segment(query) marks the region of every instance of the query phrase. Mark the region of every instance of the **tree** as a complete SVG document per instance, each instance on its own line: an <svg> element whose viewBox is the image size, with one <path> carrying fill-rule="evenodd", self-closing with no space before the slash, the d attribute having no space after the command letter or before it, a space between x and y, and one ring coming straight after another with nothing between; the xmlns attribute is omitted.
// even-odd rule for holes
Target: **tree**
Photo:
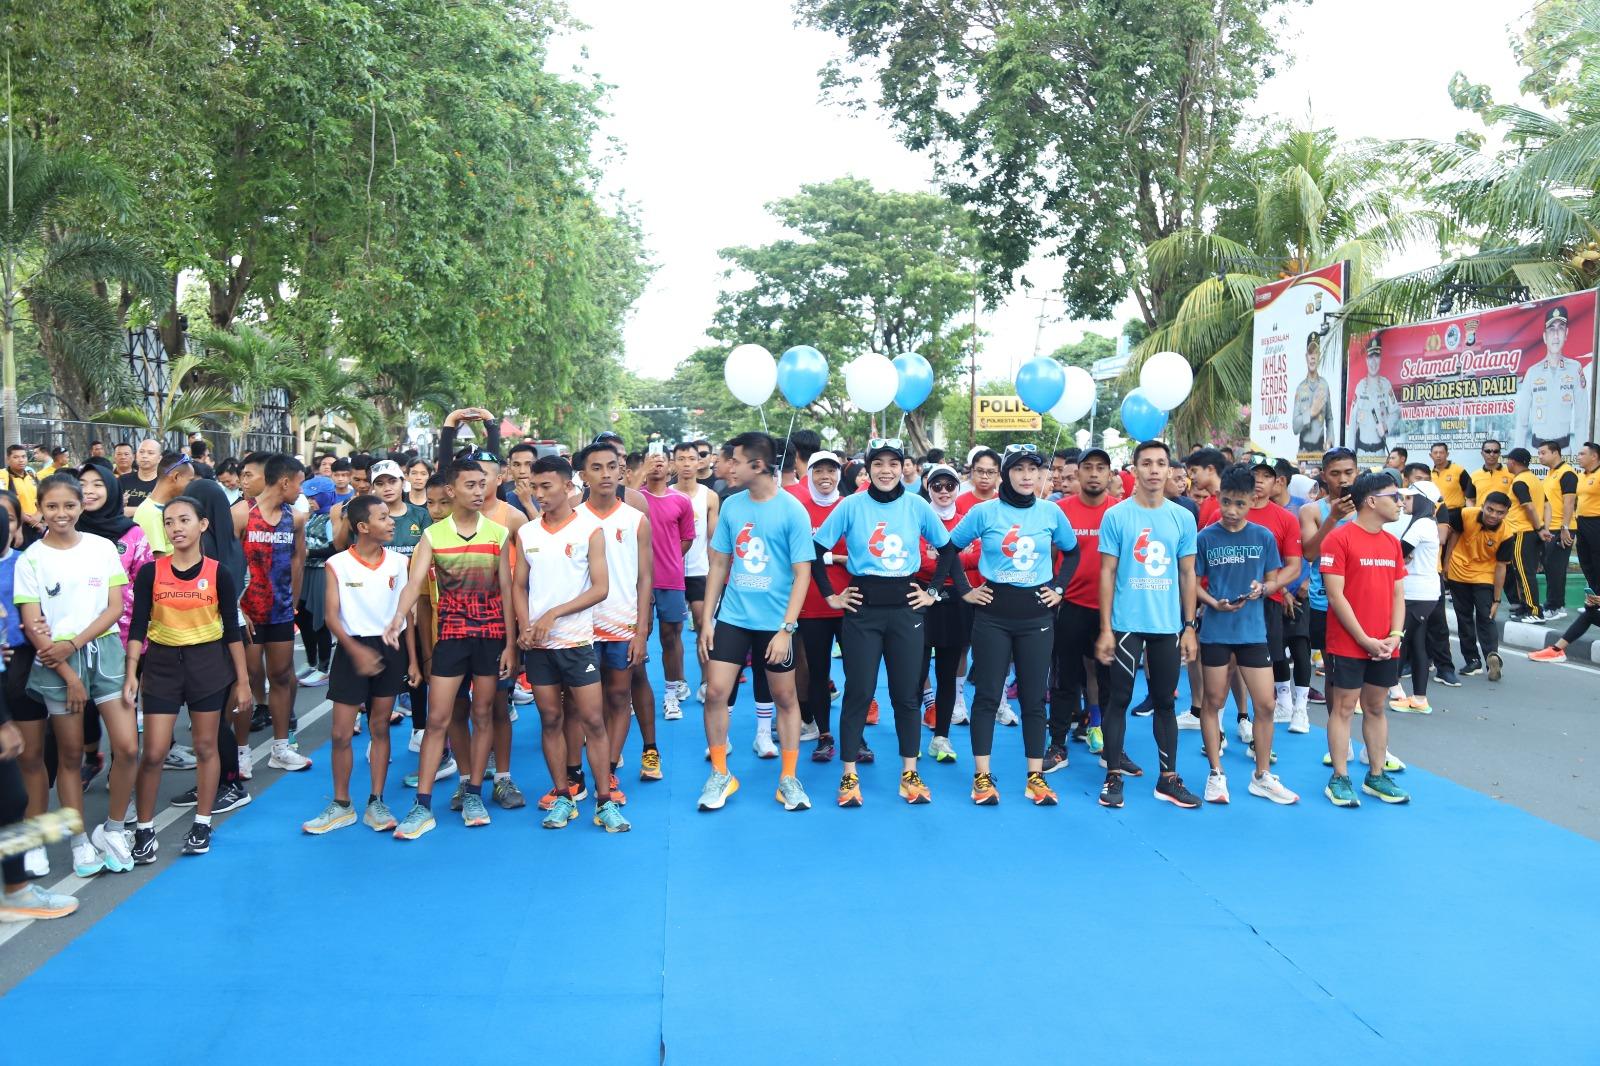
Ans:
<svg viewBox="0 0 1600 1066"><path fill-rule="evenodd" d="M372 376L368 389L371 400L382 415L387 435L396 442L404 439L411 413L424 413L441 420L453 407L459 394L456 377L448 364L413 353L410 357L367 363L367 370Z"/></svg>
<svg viewBox="0 0 1600 1066"><path fill-rule="evenodd" d="M158 266L136 246L96 231L92 216L113 214L128 205L128 191L120 174L78 151L46 152L7 130L6 210L0 225L0 343L4 366L3 416L8 433L18 427L15 336L25 309L49 368L56 392L77 409L92 409L127 398L131 385L121 354L125 314L138 294L159 300L166 282ZM122 284L114 303L108 300L107 279Z"/></svg>
<svg viewBox="0 0 1600 1066"><path fill-rule="evenodd" d="M978 218L990 280L999 288L1039 249L1062 259L1068 310L1077 318L1104 319L1131 289L1149 326L1167 318L1176 300L1169 280L1147 277L1139 270L1144 247L1203 221L1216 164L1275 59L1271 22L1282 0L1091 0L1046 4L982 0L799 0L801 17L843 39L847 57L824 70L824 87L860 98L863 66L875 79L876 96L911 149L936 151L936 169L954 198Z"/></svg>
<svg viewBox="0 0 1600 1066"><path fill-rule="evenodd" d="M93 415L90 420L144 429L161 440L199 430L205 422L218 422L228 418L246 419L251 413L250 409L235 401L229 389L203 383L202 360L192 353L180 357L169 365L169 386L165 394L159 397L154 418L142 409L127 407L112 408Z"/></svg>
<svg viewBox="0 0 1600 1066"><path fill-rule="evenodd" d="M329 352L307 358L303 366L309 378L303 388L291 397L291 412L302 422L302 433L308 446L314 444L320 432L327 431L327 419L342 417L365 430L357 436L378 437L386 424L378 408L365 394L372 384L370 376Z"/></svg>
<svg viewBox="0 0 1600 1066"><path fill-rule="evenodd" d="M235 322L231 330L208 328L194 333L191 338L205 353L204 370L206 376L224 389L230 389L236 402L252 416L270 390L283 388L290 398L311 387L314 375L303 363L301 354L293 344L249 323ZM236 454L242 454L242 444L250 429L250 416L237 423L231 434Z"/></svg>
<svg viewBox="0 0 1600 1066"><path fill-rule="evenodd" d="M768 205L768 209L792 235L766 245L726 249L720 254L730 265L728 276L745 284L722 293L710 333L720 344L694 354L706 380L714 375L722 397L731 402L721 382L721 367L729 348L740 343L761 343L777 356L794 345L809 344L821 350L831 365L828 389L810 410L842 431L864 431L868 420L846 406L842 366L862 353L879 352L890 358L914 351L929 359L937 385L958 375L971 329L976 241L969 216L940 197L924 193L880 192L864 179L845 178L803 187L797 195ZM913 451L928 447L926 417L920 409L905 417L905 431ZM898 409L891 407L878 417L879 429L887 433L901 422Z"/></svg>

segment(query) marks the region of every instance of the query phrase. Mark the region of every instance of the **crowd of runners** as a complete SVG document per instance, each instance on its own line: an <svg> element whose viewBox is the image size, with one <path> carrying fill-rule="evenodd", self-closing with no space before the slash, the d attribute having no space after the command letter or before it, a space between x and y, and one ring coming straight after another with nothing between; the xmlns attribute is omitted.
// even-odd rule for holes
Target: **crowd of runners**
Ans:
<svg viewBox="0 0 1600 1066"><path fill-rule="evenodd" d="M209 851L214 817L250 803L251 732L271 730L269 766L296 773L315 769L297 745L296 690L325 686L332 706L331 801L301 828L317 836L357 824L413 841L436 827L435 788L454 779L446 805L472 827L528 802L512 776L512 735L522 707L538 712L542 826L559 830L588 812L606 832L628 831L622 749L637 722L641 786L663 777L657 725L700 703L710 772L696 806L719 811L742 787L727 764L740 685L754 694L754 754L777 762L772 797L788 811L810 808L798 760L841 763L836 805L859 808L880 679L886 680L903 801L929 804L937 765L959 762L952 726L968 727L972 803L998 805L1006 775L1031 805L1057 805L1050 779L1077 742L1105 769L1098 804L1123 807L1129 781L1147 776L1125 751L1128 717L1149 717L1158 753L1152 795L1185 810L1231 800L1223 755L1231 731L1248 754L1247 793L1278 805L1300 799L1273 773L1275 728L1309 732L1308 703L1326 703L1330 803L1409 802L1388 737L1388 712L1429 714L1428 684L1502 672L1494 622L1511 572L1524 614L1542 608L1526 580L1534 545L1575 548L1591 589L1561 648L1600 614L1600 449L1585 443L1574 467L1552 454L1541 482L1520 448L1500 467L1498 444L1486 441L1484 468L1468 474L1437 445L1433 462L1360 473L1352 451L1330 449L1310 477L1289 463L1198 447L1180 458L1161 440L1138 443L1120 469L1104 449L975 448L962 464L879 437L849 456L824 449L816 432L741 433L725 443L652 441L640 452L606 432L570 456L525 440L502 454L495 418L469 407L447 418L434 465L415 456L249 454L210 465L204 444L169 453L153 440L73 459L12 446L0 491L0 603L6 635L0 734L0 825L59 806L82 812L84 787L104 774L111 816L71 839L72 872L86 878L157 861L156 804L162 772L193 770L196 785L175 802L194 811L183 854ZM5 857L0 919L57 918L78 904L36 883L50 872L45 848ZM408 718L417 764L395 806L390 730ZM1209 768L1198 796L1179 775L1179 735L1196 729ZM1024 765L1003 776L991 762L996 726L1021 726ZM1456 667L1443 610L1456 609L1462 667ZM483 422L484 443L457 448L460 425ZM665 685L659 701L645 669L657 653ZM188 713L191 745L173 744L179 713ZM371 734L359 774L354 736ZM1185 671L1192 705L1175 706ZM684 663L699 659L697 689Z"/></svg>

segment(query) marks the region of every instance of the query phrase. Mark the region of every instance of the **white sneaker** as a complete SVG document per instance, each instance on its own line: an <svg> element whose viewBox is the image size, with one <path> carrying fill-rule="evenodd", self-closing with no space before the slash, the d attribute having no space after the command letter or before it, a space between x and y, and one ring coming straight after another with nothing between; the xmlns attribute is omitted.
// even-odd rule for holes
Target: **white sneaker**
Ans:
<svg viewBox="0 0 1600 1066"><path fill-rule="evenodd" d="M531 689L523 686L520 681L514 684L511 696L511 702L516 705L525 705L534 702L534 695Z"/></svg>
<svg viewBox="0 0 1600 1066"><path fill-rule="evenodd" d="M1208 803L1225 804L1229 803L1229 794L1225 774L1219 770L1209 771L1204 790L1204 801Z"/></svg>
<svg viewBox="0 0 1600 1066"><path fill-rule="evenodd" d="M1305 734L1309 732L1309 718L1306 708L1302 706L1295 706L1292 711L1288 727L1288 732L1296 734Z"/></svg>
<svg viewBox="0 0 1600 1066"><path fill-rule="evenodd" d="M663 719L669 721L682 720L683 714L676 689L669 687L663 698Z"/></svg>
<svg viewBox="0 0 1600 1066"><path fill-rule="evenodd" d="M1007 699L1001 699L996 714L996 724L1007 726L1015 726L1019 724L1019 718Z"/></svg>
<svg viewBox="0 0 1600 1066"><path fill-rule="evenodd" d="M698 687L696 698L696 701L704 704L706 695L706 685L702 682Z"/></svg>
<svg viewBox="0 0 1600 1066"><path fill-rule="evenodd" d="M299 680L300 684L307 687L320 687L326 685L329 679L329 674L320 670L312 670Z"/></svg>
<svg viewBox="0 0 1600 1066"><path fill-rule="evenodd" d="M753 749L759 758L770 759L778 757L779 751L770 734L765 734L758 732L753 742Z"/></svg>
<svg viewBox="0 0 1600 1066"><path fill-rule="evenodd" d="M1355 760L1356 756L1353 739L1347 742L1347 763ZM1332 766L1331 754L1324 753L1322 757L1322 764L1325 766Z"/></svg>
<svg viewBox="0 0 1600 1066"><path fill-rule="evenodd" d="M1390 751L1386 753L1386 757L1383 769L1388 773L1402 773L1408 768L1404 762ZM1363 765L1370 765L1368 751L1364 746L1360 754L1360 760Z"/></svg>
<svg viewBox="0 0 1600 1066"><path fill-rule="evenodd" d="M312 760L289 747L285 744L281 748L275 745L268 762L269 767L292 772L308 770L312 765Z"/></svg>
<svg viewBox="0 0 1600 1066"><path fill-rule="evenodd" d="M253 758L249 747L238 747L239 777L244 780L251 780L253 776Z"/></svg>
<svg viewBox="0 0 1600 1066"><path fill-rule="evenodd" d="M119 831L107 832L103 824L95 826L90 835L90 843L104 858L104 867L107 871L120 873L132 871L134 864L128 842L123 832Z"/></svg>
<svg viewBox="0 0 1600 1066"><path fill-rule="evenodd" d="M818 725L814 720L809 722L802 721L799 738L801 742L816 741L820 736L820 730Z"/></svg>
<svg viewBox="0 0 1600 1066"><path fill-rule="evenodd" d="M964 693L958 690L952 713L952 724L957 725L969 724L970 718L969 711L964 698Z"/></svg>
<svg viewBox="0 0 1600 1066"><path fill-rule="evenodd" d="M1237 731L1240 742L1248 745L1253 743L1253 723L1249 717L1239 718L1237 725Z"/></svg>
<svg viewBox="0 0 1600 1066"><path fill-rule="evenodd" d="M1191 711L1186 711L1176 716L1176 721L1177 725L1180 730L1199 730L1201 727L1200 719Z"/></svg>
<svg viewBox="0 0 1600 1066"><path fill-rule="evenodd" d="M73 855L74 873L81 878L93 877L105 869L105 856L89 842L85 842L73 846Z"/></svg>
<svg viewBox="0 0 1600 1066"><path fill-rule="evenodd" d="M173 744L169 750L164 763L164 769L177 770L194 770L198 764L192 748L184 745Z"/></svg>
<svg viewBox="0 0 1600 1066"><path fill-rule="evenodd" d="M1289 805L1298 802L1298 795L1283 785L1277 775L1268 773L1260 777L1252 776L1246 791L1252 794L1282 805Z"/></svg>
<svg viewBox="0 0 1600 1066"><path fill-rule="evenodd" d="M957 755L947 737L933 736L930 741L927 750L929 755L937 762L953 762L957 760Z"/></svg>
<svg viewBox="0 0 1600 1066"><path fill-rule="evenodd" d="M1292 696L1287 700L1280 698L1275 703L1273 720L1275 724L1290 722L1293 711Z"/></svg>
<svg viewBox="0 0 1600 1066"><path fill-rule="evenodd" d="M440 781L456 775L458 772L458 765L456 760L453 755L447 755L441 763L436 772L435 781Z"/></svg>
<svg viewBox="0 0 1600 1066"><path fill-rule="evenodd" d="M425 729L419 729L415 728L411 731L411 735L408 745L408 750L412 753L419 753L425 734Z"/></svg>
<svg viewBox="0 0 1600 1066"><path fill-rule="evenodd" d="M731 757L733 750L733 745L731 735L725 746L725 754ZM710 749L708 746L705 750L705 760L710 761Z"/></svg>
<svg viewBox="0 0 1600 1066"><path fill-rule="evenodd" d="M39 879L48 877L50 873L48 854L43 846L30 849L23 854L24 871L30 878Z"/></svg>

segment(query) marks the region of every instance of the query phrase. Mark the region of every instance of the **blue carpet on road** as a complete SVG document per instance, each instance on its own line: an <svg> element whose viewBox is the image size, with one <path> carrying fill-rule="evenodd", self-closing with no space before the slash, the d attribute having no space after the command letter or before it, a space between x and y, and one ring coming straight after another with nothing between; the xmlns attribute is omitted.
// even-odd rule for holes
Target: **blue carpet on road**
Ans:
<svg viewBox="0 0 1600 1066"><path fill-rule="evenodd" d="M1414 805L1336 810L1321 797L1323 735L1278 736L1279 772L1304 802L1284 809L1247 795L1248 765L1237 742L1227 753L1234 804L1186 812L1153 800L1151 776L1130 782L1126 810L1105 812L1093 803L1102 772L1081 745L1053 780L1064 804L1040 810L1023 803L1020 729L1000 729L995 760L1004 802L997 809L972 807L966 730L956 729L957 765L923 764L936 802L912 809L896 800L892 715L868 733L882 761L864 769L865 808L841 812L831 802L839 766L800 765L817 809L788 814L771 798L778 767L751 754L749 693L736 714L734 768L744 786L722 813L698 814L693 805L706 771L698 702L681 722L659 724L667 779L640 784L635 729L622 776L634 832L608 837L584 819L561 832L540 831L533 806L469 833L438 799L440 829L409 845L356 827L317 839L298 832L330 795L325 747L311 772L285 779L219 826L211 855L193 860L162 852L163 873L0 1001L0 1030L13 1053L64 1046L76 1018L162 1019L152 1035L118 1041L119 1063L185 1063L220 1052L229 1063L482 1061L628 1064L1001 1063L1101 1056L1116 1061L1430 1062L1581 1061L1600 1055L1600 1016L1591 1003L1600 846L1416 768L1403 776ZM531 707L518 725L514 772L531 799L547 788ZM1156 757L1147 718L1130 722L1130 754L1153 772ZM1181 766L1197 791L1205 775L1197 733L1182 733ZM1390 747L1404 756L1406 734L1429 723L1400 720ZM414 765L397 729L398 777ZM408 799L396 783L388 794L399 812Z"/></svg>

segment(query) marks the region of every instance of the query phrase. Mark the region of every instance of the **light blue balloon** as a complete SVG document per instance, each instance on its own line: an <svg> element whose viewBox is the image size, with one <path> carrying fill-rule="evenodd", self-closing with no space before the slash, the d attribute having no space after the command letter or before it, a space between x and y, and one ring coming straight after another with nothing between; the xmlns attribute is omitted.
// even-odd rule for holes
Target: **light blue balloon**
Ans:
<svg viewBox="0 0 1600 1066"><path fill-rule="evenodd" d="M1142 388L1136 388L1125 394L1120 407L1121 422L1130 439L1141 442L1159 437L1167 422L1167 414L1154 404L1145 394Z"/></svg>
<svg viewBox="0 0 1600 1066"><path fill-rule="evenodd" d="M927 359L918 353L914 352L898 356L893 362L900 381L893 402L904 411L914 410L927 400L934 388L934 378L933 369Z"/></svg>
<svg viewBox="0 0 1600 1066"><path fill-rule="evenodd" d="M1030 410L1041 413L1049 412L1060 399L1065 389L1066 381L1065 371L1058 363L1048 357L1039 356L1028 361L1018 369L1015 381L1017 395Z"/></svg>
<svg viewBox="0 0 1600 1066"><path fill-rule="evenodd" d="M777 385L787 401L796 408L802 408L817 400L822 394L826 386L828 375L828 364L822 354L814 346L800 345L788 349L779 360L777 368Z"/></svg>

